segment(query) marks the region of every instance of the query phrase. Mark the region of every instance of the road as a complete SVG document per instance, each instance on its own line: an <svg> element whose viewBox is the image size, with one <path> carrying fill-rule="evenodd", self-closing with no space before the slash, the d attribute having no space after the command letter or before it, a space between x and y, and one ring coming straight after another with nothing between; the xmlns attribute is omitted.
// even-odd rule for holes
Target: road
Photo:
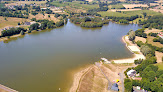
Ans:
<svg viewBox="0 0 163 92"><path fill-rule="evenodd" d="M102 70L100 66L101 64L97 62L95 62L95 64L100 70L106 78L108 81L108 90L110 90L112 85L111 81L110 81L106 75Z"/></svg>
<svg viewBox="0 0 163 92"><path fill-rule="evenodd" d="M124 75L125 77L124 72L126 69L123 69L125 70L121 70L123 71L119 74L121 83L122 91L123 92L124 92L125 88L124 87Z"/></svg>

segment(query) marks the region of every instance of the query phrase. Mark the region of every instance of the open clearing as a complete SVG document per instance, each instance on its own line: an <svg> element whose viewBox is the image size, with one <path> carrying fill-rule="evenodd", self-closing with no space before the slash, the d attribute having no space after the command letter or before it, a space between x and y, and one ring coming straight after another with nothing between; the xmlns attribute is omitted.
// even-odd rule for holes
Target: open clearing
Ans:
<svg viewBox="0 0 163 92"><path fill-rule="evenodd" d="M117 4L115 5L109 5L108 7L111 9L121 9L125 7L121 4Z"/></svg>
<svg viewBox="0 0 163 92"><path fill-rule="evenodd" d="M159 68L159 70L163 70L163 63L158 63L156 64Z"/></svg>
<svg viewBox="0 0 163 92"><path fill-rule="evenodd" d="M162 63L163 61L162 62L163 53L156 51L155 52L157 60L157 63Z"/></svg>
<svg viewBox="0 0 163 92"><path fill-rule="evenodd" d="M92 66L85 69L85 71L82 71L82 76L78 76L74 76L74 79L76 79L78 77L78 82L77 80L74 80L73 85L74 84L75 84L75 81L77 82L77 84L72 86L72 88L71 88L69 92L77 92L75 91L80 92L115 92L110 90L109 91L107 90L108 86L108 80L106 78L97 66L93 65ZM116 79L120 79L120 75L119 77L118 73L122 72L122 70L127 69L127 68L132 66L133 65L121 64L101 64L100 66L103 72L104 72L111 82L115 81ZM119 85L119 89L122 90L122 86L121 88L122 83L121 81L117 84ZM78 88L77 89L71 90L72 89L74 88ZM76 87L77 86L79 87Z"/></svg>
<svg viewBox="0 0 163 92"><path fill-rule="evenodd" d="M152 46L163 47L163 43L162 45L160 42L153 42L153 39L156 37L148 36L147 35L147 40L149 44L150 44L154 45Z"/></svg>
<svg viewBox="0 0 163 92"><path fill-rule="evenodd" d="M45 1L14 1L8 4L4 4L7 6L11 5L15 5L28 4L35 4L33 3L38 4L45 4L47 2Z"/></svg>
<svg viewBox="0 0 163 92"><path fill-rule="evenodd" d="M62 7L67 6L76 7L76 9L81 8L88 9L92 9L100 7L96 4L92 5L94 4L84 4L84 2L80 1L66 2L61 3L58 1L54 1L50 3L54 5L57 7ZM81 5L81 3L82 3L82 4Z"/></svg>
<svg viewBox="0 0 163 92"><path fill-rule="evenodd" d="M111 9L112 12L121 11L137 11L142 9Z"/></svg>
<svg viewBox="0 0 163 92"><path fill-rule="evenodd" d="M145 31L146 34L148 34L152 32L153 33L158 33L162 31L162 30L152 28L151 30L147 29Z"/></svg>
<svg viewBox="0 0 163 92"><path fill-rule="evenodd" d="M144 10L130 11L124 11L120 13L121 12L115 12L108 10L109 11L97 12L100 14L104 17L105 16L109 16L122 17L128 17L132 16L139 15L143 16L143 13L146 12L148 16L151 15L149 16L157 15L161 15L163 14L150 10Z"/></svg>
<svg viewBox="0 0 163 92"><path fill-rule="evenodd" d="M135 38L135 42L140 41L142 41L144 44L146 41L146 39L145 38L136 36Z"/></svg>
<svg viewBox="0 0 163 92"><path fill-rule="evenodd" d="M28 19L20 18L8 17L9 18L6 17L7 20L5 20L5 17L1 17L0 15L0 29L4 28L5 27L13 27L18 25L18 21L19 22L31 21Z"/></svg>
<svg viewBox="0 0 163 92"><path fill-rule="evenodd" d="M130 8L141 7L148 7L148 5L146 4L123 4L123 5L126 9Z"/></svg>
<svg viewBox="0 0 163 92"><path fill-rule="evenodd" d="M152 10L156 12L160 12L163 13L163 10L159 9L149 9Z"/></svg>
<svg viewBox="0 0 163 92"><path fill-rule="evenodd" d="M56 14L45 14L45 17L43 14L39 14L35 15L35 16L30 14L29 17L30 19L35 18L38 20L40 19L44 19L53 20L55 22L59 21L59 19L55 18L54 15ZM50 17L47 16L50 15Z"/></svg>

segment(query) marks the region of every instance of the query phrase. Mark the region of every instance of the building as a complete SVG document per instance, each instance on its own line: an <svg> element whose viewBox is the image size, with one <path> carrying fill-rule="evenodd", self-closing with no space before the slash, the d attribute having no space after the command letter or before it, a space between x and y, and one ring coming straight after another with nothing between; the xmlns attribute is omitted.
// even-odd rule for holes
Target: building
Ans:
<svg viewBox="0 0 163 92"><path fill-rule="evenodd" d="M30 25L32 23L28 22L25 22L24 25Z"/></svg>
<svg viewBox="0 0 163 92"><path fill-rule="evenodd" d="M158 35L160 37L163 39L163 32L159 32Z"/></svg>
<svg viewBox="0 0 163 92"><path fill-rule="evenodd" d="M118 84L116 83L114 83L111 88L111 90L118 91L119 91Z"/></svg>
<svg viewBox="0 0 163 92"><path fill-rule="evenodd" d="M136 75L136 71L132 69L128 71L127 74L129 77L135 77Z"/></svg>

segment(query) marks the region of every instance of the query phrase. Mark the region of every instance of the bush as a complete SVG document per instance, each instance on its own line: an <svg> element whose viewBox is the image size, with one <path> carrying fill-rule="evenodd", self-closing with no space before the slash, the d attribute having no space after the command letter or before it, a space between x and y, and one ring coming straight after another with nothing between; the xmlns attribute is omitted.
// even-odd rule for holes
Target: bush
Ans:
<svg viewBox="0 0 163 92"><path fill-rule="evenodd" d="M143 59L138 59L133 61L135 62L133 63L137 64L141 64L143 61Z"/></svg>
<svg viewBox="0 0 163 92"><path fill-rule="evenodd" d="M146 55L151 54L153 57L155 54L155 52L150 48L146 45L142 45L140 49L140 51L144 54L142 55L148 56Z"/></svg>
<svg viewBox="0 0 163 92"><path fill-rule="evenodd" d="M133 90L132 82L127 82L126 84L125 82L124 88L125 86L125 91L128 92L132 92Z"/></svg>
<svg viewBox="0 0 163 92"><path fill-rule="evenodd" d="M156 37L155 39L154 37L153 42L159 42L159 41Z"/></svg>

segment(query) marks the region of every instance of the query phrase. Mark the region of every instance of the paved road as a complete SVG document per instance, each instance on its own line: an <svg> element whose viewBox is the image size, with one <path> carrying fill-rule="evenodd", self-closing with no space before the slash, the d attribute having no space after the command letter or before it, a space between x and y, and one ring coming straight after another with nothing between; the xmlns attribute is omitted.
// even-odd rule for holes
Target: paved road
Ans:
<svg viewBox="0 0 163 92"><path fill-rule="evenodd" d="M101 64L97 62L95 62L95 64L100 70L106 78L108 81L108 90L110 90L112 86L112 84L106 75L102 70L100 66Z"/></svg>

